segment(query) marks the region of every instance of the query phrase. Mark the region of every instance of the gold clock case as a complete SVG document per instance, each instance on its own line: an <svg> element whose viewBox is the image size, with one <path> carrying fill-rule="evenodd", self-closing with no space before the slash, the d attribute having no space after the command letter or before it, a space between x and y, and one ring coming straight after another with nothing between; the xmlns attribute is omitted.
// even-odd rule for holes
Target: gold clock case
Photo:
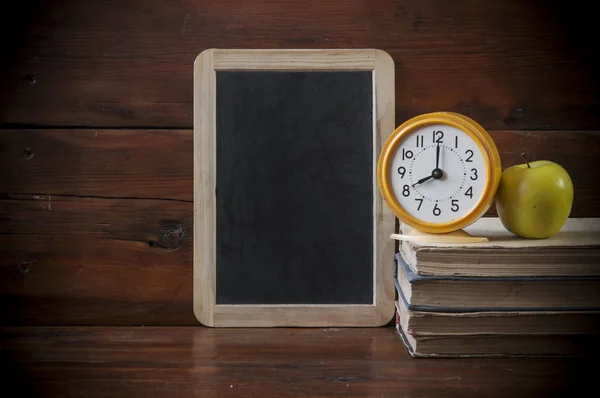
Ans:
<svg viewBox="0 0 600 398"><path fill-rule="evenodd" d="M437 234L447 233L459 230L471 224L483 215L488 210L492 203L501 177L501 162L499 153L493 140L487 131L480 125L472 119L464 115L453 112L434 112L416 116L408 120L395 129L388 138L381 150L377 170L377 180L380 191L384 200L398 219L410 226L422 232ZM393 194L391 180L391 162L398 146L413 130L431 124L443 124L454 127L463 131L471 137L476 143L483 156L486 167L486 180L483 194L480 199L470 212L461 217L449 222L441 223L432 223L424 221L410 215L396 200Z"/></svg>

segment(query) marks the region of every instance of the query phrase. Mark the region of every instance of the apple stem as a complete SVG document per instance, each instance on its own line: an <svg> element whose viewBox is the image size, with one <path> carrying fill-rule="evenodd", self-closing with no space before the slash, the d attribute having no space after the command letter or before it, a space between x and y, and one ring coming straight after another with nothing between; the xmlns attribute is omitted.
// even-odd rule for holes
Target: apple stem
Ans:
<svg viewBox="0 0 600 398"><path fill-rule="evenodd" d="M528 168L531 168L529 163L525 155L525 153L521 153L521 155L525 161L527 165Z"/></svg>

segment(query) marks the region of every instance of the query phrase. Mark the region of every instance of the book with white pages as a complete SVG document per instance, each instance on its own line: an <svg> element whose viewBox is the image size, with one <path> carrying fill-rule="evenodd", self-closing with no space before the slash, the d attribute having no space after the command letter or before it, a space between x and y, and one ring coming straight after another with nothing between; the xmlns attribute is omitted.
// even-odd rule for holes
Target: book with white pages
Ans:
<svg viewBox="0 0 600 398"><path fill-rule="evenodd" d="M415 275L426 276L504 276L508 277L521 276L529 277L544 276L600 276L600 218L569 218L561 230L554 236L544 239L529 239L516 236L505 228L498 217L482 217L463 230L471 235L488 237L490 241L475 243L438 243L401 240L398 250ZM403 223L399 227L402 234L408 234L413 228Z"/></svg>

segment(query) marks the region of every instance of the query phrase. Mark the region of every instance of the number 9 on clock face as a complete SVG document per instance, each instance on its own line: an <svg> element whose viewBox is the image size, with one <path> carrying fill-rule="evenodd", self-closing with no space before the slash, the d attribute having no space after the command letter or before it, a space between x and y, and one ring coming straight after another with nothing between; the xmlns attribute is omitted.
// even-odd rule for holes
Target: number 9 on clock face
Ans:
<svg viewBox="0 0 600 398"><path fill-rule="evenodd" d="M402 124L389 137L382 149L378 164L378 185L386 203L400 220L423 232L436 233L443 233L461 229L473 222L484 214L492 203L498 184L501 172L500 157L493 141L489 135L479 124L463 115L445 112L437 112L418 116Z"/></svg>

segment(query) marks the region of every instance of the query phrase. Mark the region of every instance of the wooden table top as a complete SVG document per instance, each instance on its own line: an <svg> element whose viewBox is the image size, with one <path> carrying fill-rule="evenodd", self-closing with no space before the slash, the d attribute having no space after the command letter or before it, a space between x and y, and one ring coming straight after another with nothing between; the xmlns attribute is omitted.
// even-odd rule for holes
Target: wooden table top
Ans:
<svg viewBox="0 0 600 398"><path fill-rule="evenodd" d="M4 386L9 391L21 391L21 396L50 397L283 397L476 397L541 397L569 395L585 386L594 369L584 358L518 358L416 359L409 356L393 327L361 329L213 329L200 327L35 327L2 329L1 349Z"/></svg>

